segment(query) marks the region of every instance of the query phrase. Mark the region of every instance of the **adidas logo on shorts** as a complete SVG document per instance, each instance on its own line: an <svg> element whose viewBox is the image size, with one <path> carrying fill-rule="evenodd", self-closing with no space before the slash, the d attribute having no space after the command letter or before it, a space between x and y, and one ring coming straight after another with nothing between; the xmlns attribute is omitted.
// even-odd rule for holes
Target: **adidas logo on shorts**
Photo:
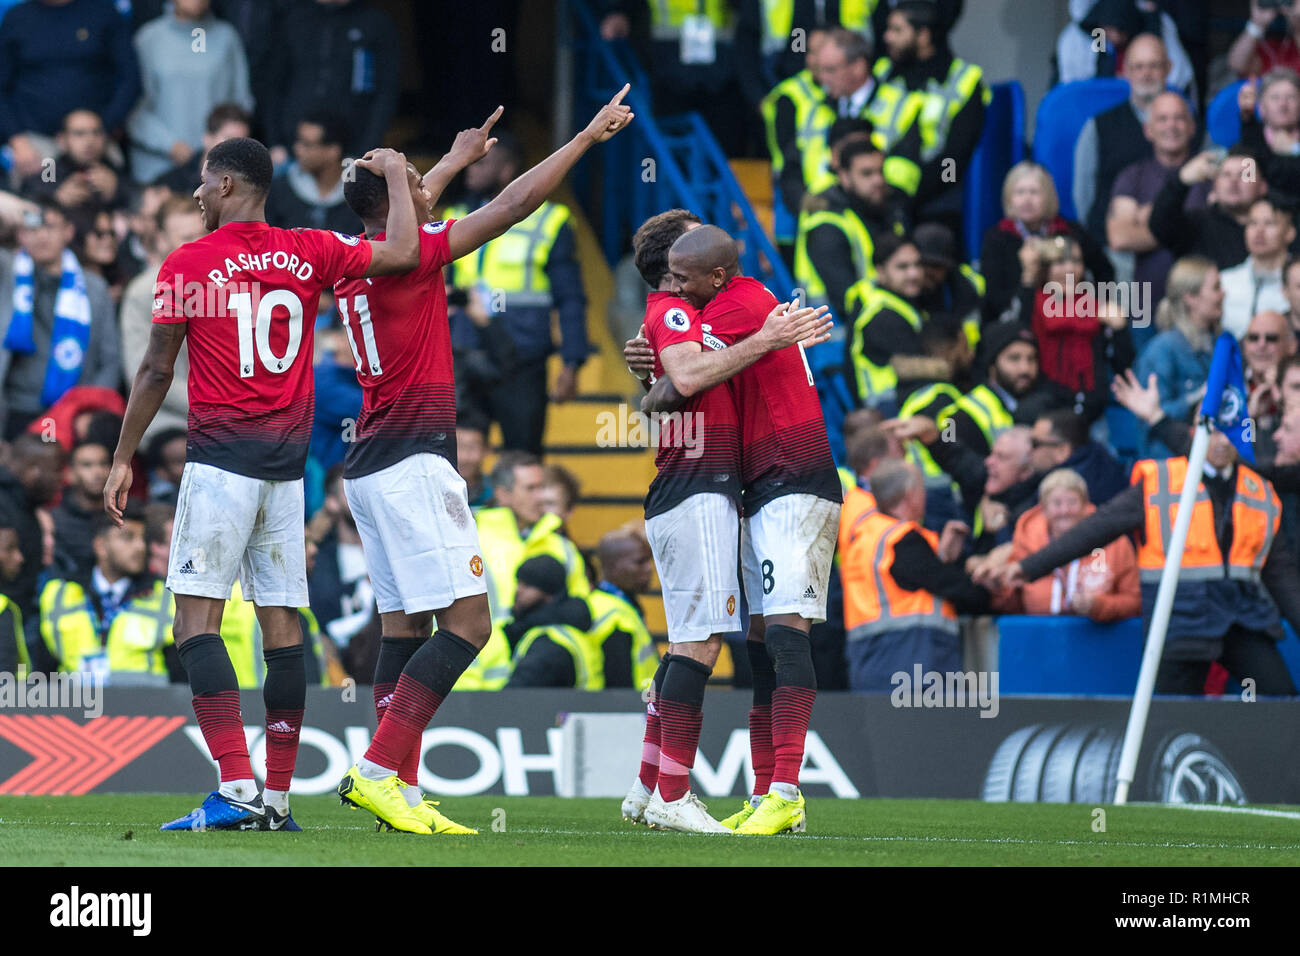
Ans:
<svg viewBox="0 0 1300 956"><path fill-rule="evenodd" d="M284 733L292 733L294 728L286 721L281 720L271 724L267 728L267 732Z"/></svg>
<svg viewBox="0 0 1300 956"><path fill-rule="evenodd" d="M817 595L814 588L810 585L809 585L803 594L803 599L815 599Z"/></svg>
<svg viewBox="0 0 1300 956"><path fill-rule="evenodd" d="M192 560L187 560L184 565L183 564L177 573L184 574L198 574L197 570L194 568Z"/></svg>

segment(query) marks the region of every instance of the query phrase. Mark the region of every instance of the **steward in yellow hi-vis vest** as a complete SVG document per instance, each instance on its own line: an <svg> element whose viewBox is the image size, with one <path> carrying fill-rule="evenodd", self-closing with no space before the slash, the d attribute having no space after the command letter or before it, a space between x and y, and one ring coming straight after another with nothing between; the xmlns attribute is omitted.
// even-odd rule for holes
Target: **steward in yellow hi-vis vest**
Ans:
<svg viewBox="0 0 1300 956"><path fill-rule="evenodd" d="M148 572L143 518L137 505L126 508L120 529L107 514L99 514L92 524L91 541L95 564L85 577L47 580L39 595L40 632L44 648L61 672L95 674L114 684L167 684L171 679L185 680L171 633L176 604L161 580Z"/></svg>
<svg viewBox="0 0 1300 956"><path fill-rule="evenodd" d="M946 202L957 199L951 211L960 217L960 195L969 163L983 130L985 111L992 97L980 67L952 55L946 37L952 24L946 22L940 4L909 3L891 11L884 39L887 55L876 61L872 73L877 82L871 118L887 141L915 132L920 138L918 187L914 194L921 205L942 196ZM902 104L915 100L920 108L904 108Z"/></svg>
<svg viewBox="0 0 1300 956"><path fill-rule="evenodd" d="M0 672L14 675L20 680L25 679L30 670L30 658L23 629L21 613L16 604L8 597L0 594Z"/></svg>
<svg viewBox="0 0 1300 956"><path fill-rule="evenodd" d="M566 570L567 593L583 597L590 589L582 557L575 545L560 533L561 518L552 514L543 514L528 530L527 535L521 535L518 520L514 512L508 507L483 508L475 514L492 617L496 621L510 615L514 602L517 571L526 559L541 555L554 556Z"/></svg>
<svg viewBox="0 0 1300 956"><path fill-rule="evenodd" d="M485 387L486 412L501 426L504 446L541 455L548 391L547 358L557 350L552 335L553 312L558 319L563 370L554 392L571 398L576 388L576 374L591 352L586 330L587 304L568 207L546 200L540 206L501 235L452 263L450 286L464 296L474 296L491 318L490 328L481 331L458 312L451 317L453 341L493 351L483 337L507 334L515 356L508 381ZM472 195L469 204L444 210L444 219L462 218L496 197L525 167L517 139L502 130L496 147L466 170L466 183Z"/></svg>
<svg viewBox="0 0 1300 956"><path fill-rule="evenodd" d="M136 579L125 579L121 597L115 600L101 575L101 582L54 579L47 582L40 594L41 635L47 649L56 661L61 672L97 673L113 684L166 684L173 678L184 679L174 647L172 626L175 610L174 599L161 580L146 574Z"/></svg>
<svg viewBox="0 0 1300 956"><path fill-rule="evenodd" d="M987 378L943 411L937 420L941 430L950 419L956 443L983 456L991 451L993 442L1000 433L1015 424L1015 415L1020 404L1032 395L1038 395L1039 383L1038 341L1030 328L1020 322L995 322L983 331L976 366L987 369Z"/></svg>
<svg viewBox="0 0 1300 956"><path fill-rule="evenodd" d="M1275 644L1283 635L1278 612L1294 627L1300 624L1300 570L1294 553L1279 534L1282 506L1274 487L1254 469L1238 462L1231 442L1222 432L1211 434L1205 469L1198 482L1188 534L1178 574L1162 659L1156 680L1156 693L1203 694L1211 662L1219 661L1238 682L1250 678L1252 692L1263 695L1295 695L1295 684ZM1190 479L1186 457L1138 461L1133 468L1130 486L1044 548L1018 562L1022 580L1033 581L1127 533L1136 535L1144 624L1149 627L1184 484Z"/></svg>
<svg viewBox="0 0 1300 956"><path fill-rule="evenodd" d="M604 581L588 595L587 599L592 619L590 633L602 650L605 687L627 687L642 690L649 686L659 663L658 651L633 596L621 591L614 585Z"/></svg>
<svg viewBox="0 0 1300 956"><path fill-rule="evenodd" d="M800 213L794 265L794 276L797 286L803 289L808 305L829 305L838 326L852 319L846 304L847 292L857 281L874 279L875 237L883 234L904 235L904 215L882 176L883 153L865 139L847 142L841 150L837 185L807 199Z"/></svg>
<svg viewBox="0 0 1300 956"><path fill-rule="evenodd" d="M226 602L220 631L241 689L261 687L265 678L266 666L263 654L262 632L252 603L244 599L238 580L233 586L231 599ZM298 608L299 620L302 627L304 644L304 665L306 669L308 686L328 684L327 673L321 648L320 630L315 617L309 608Z"/></svg>
<svg viewBox="0 0 1300 956"><path fill-rule="evenodd" d="M564 687L586 690L598 690L604 687L603 656L600 642L591 632L592 620L587 601L566 593L565 570L559 561L549 555L541 555L525 561L519 568L517 590L512 619L502 628L512 648L512 672L507 687Z"/></svg>
<svg viewBox="0 0 1300 956"><path fill-rule="evenodd" d="M926 318L909 301L884 286L864 280L854 285L847 294L848 308L856 312L847 342L847 353L852 391L861 406L879 409L890 418L897 413L899 377L890 361L896 355L921 355L921 328Z"/></svg>

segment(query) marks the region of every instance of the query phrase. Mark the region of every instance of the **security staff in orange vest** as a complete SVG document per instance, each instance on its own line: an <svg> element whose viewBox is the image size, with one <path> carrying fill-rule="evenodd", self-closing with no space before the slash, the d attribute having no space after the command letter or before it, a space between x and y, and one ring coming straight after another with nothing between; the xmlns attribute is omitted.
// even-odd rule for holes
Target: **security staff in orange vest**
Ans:
<svg viewBox="0 0 1300 956"><path fill-rule="evenodd" d="M879 465L887 461L901 461L903 457L902 444L878 424L874 424L860 430L847 440L849 466L856 482L845 487L838 538L838 550L841 557L846 550L851 530L860 515L865 512L877 509L877 503L871 487L870 476Z"/></svg>
<svg viewBox="0 0 1300 956"><path fill-rule="evenodd" d="M889 460L875 467L870 479L878 508L861 512L848 530L841 568L843 578L850 690L887 693L894 688L893 674L911 674L918 663L925 671L960 672L962 660L957 614L986 612L989 604L989 592L973 583L956 561L968 527L951 521L940 536L922 528L926 497L923 476L913 464Z"/></svg>
<svg viewBox="0 0 1300 956"><path fill-rule="evenodd" d="M1295 695L1297 690L1275 643L1283 636L1278 613L1300 629L1300 568L1290 550L1277 545L1282 505L1272 485L1251 468L1237 462L1236 449L1222 432L1212 434L1188 535L1155 692L1163 694L1202 694L1210 664L1217 659L1237 681L1252 679L1254 692L1263 695ZM1034 580L1126 533L1137 533L1140 544L1138 555L1145 624L1149 622L1187 468L1186 457L1138 461L1133 468L1130 487L1048 546L1006 569L1004 584Z"/></svg>

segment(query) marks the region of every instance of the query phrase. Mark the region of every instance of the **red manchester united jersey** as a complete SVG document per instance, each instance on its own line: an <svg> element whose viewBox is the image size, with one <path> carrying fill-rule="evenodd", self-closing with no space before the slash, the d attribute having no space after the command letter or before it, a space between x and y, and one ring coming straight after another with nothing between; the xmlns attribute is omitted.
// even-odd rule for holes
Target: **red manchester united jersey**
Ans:
<svg viewBox="0 0 1300 956"><path fill-rule="evenodd" d="M652 482L645 501L645 518L668 511L686 498L699 493L717 493L730 495L740 507L740 430L733 397L724 384L691 397L680 410L661 417L658 435L659 446L656 456L657 475ZM655 354L655 376L664 376L660 354L664 348L682 342L696 342L706 349L723 348L722 342L703 331L699 314L684 300L668 292L653 292L648 297L644 323L647 338Z"/></svg>
<svg viewBox="0 0 1300 956"><path fill-rule="evenodd" d="M153 320L160 323L187 323L189 370L188 459L251 477L269 480L291 480L303 477L313 415L313 328L321 291L347 275L363 275L371 261L371 244L358 238L320 230L290 230L271 227L264 222L232 222L174 251L163 263L155 288Z"/></svg>
<svg viewBox="0 0 1300 956"><path fill-rule="evenodd" d="M446 296L441 269L451 261L448 228L454 220L423 224L420 231L420 261L418 267L407 274L340 281L334 289L363 390L363 405L344 464L344 477L355 478L377 472L411 455L426 452L439 454L456 464L456 398Z"/></svg>
<svg viewBox="0 0 1300 956"><path fill-rule="evenodd" d="M826 435L824 421L814 384L797 345L770 352L729 381L742 427L742 473L745 514L751 515L773 498L796 493L811 494L837 502L841 501L841 489ZM770 292L754 278L739 276L732 279L701 312L702 329L728 346L758 331L777 302Z"/></svg>

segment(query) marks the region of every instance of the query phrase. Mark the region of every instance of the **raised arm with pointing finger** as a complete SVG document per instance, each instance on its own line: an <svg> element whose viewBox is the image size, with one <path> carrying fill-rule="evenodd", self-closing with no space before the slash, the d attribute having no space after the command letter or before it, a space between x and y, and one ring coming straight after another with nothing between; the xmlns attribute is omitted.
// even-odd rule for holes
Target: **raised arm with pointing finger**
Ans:
<svg viewBox="0 0 1300 956"><path fill-rule="evenodd" d="M610 138L629 124L634 117L629 107L621 104L631 85L625 85L596 115L588 126L562 147L537 165L511 182L490 202L452 224L449 235L449 244L453 258L459 258L500 236L532 214L559 185L570 170L591 147ZM489 124L494 123L499 111L489 118Z"/></svg>

